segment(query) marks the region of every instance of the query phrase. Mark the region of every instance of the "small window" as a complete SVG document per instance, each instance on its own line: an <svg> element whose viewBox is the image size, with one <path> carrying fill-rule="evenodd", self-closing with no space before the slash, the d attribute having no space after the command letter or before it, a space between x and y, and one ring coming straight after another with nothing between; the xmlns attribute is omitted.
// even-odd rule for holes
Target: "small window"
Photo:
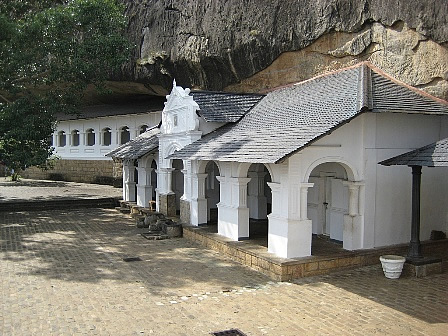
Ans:
<svg viewBox="0 0 448 336"><path fill-rule="evenodd" d="M145 131L149 128L148 127L147 125L143 125L141 126L140 126L139 130L139 134L143 134L141 133L147 132Z"/></svg>
<svg viewBox="0 0 448 336"><path fill-rule="evenodd" d="M125 126L121 128L120 133L120 144L122 144L126 143L130 141L130 132L128 127L126 126Z"/></svg>
<svg viewBox="0 0 448 336"><path fill-rule="evenodd" d="M178 116L176 115L174 115L174 120L173 121L174 127L178 126Z"/></svg>
<svg viewBox="0 0 448 336"><path fill-rule="evenodd" d="M64 131L60 131L58 134L58 139L59 147L65 147L66 145L66 135Z"/></svg>
<svg viewBox="0 0 448 336"><path fill-rule="evenodd" d="M86 132L86 145L89 146L94 146L95 144L95 134L93 129L88 129Z"/></svg>
<svg viewBox="0 0 448 336"><path fill-rule="evenodd" d="M78 130L73 130L71 134L72 134L72 146L79 146L80 143L79 132Z"/></svg>
<svg viewBox="0 0 448 336"><path fill-rule="evenodd" d="M111 144L111 130L110 128L107 128L103 129L103 145L106 146L110 146Z"/></svg>

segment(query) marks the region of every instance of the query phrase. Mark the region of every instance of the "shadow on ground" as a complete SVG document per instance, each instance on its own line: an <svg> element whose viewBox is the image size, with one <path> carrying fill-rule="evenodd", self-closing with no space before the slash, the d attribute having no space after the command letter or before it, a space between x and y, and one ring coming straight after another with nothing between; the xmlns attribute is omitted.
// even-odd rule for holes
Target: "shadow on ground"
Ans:
<svg viewBox="0 0 448 336"><path fill-rule="evenodd" d="M23 275L34 275L74 282L88 282L97 283L107 279L124 282L137 282L144 285L152 294L173 295L185 295L184 287L208 288L212 287L217 290L243 286L255 285L269 281L266 276L222 258L216 252L204 249L184 239L174 239L158 241L149 241L140 235L145 229L137 229L133 220L112 210L98 209L79 209L71 211L52 211L0 213L0 258L4 261L13 262ZM122 259L130 257L139 257L142 261L126 262Z"/></svg>
<svg viewBox="0 0 448 336"><path fill-rule="evenodd" d="M52 211L0 213L0 262L13 264L17 276L37 276L71 282L98 283L104 281L113 281L143 286L152 294L167 297L173 297L208 291L219 291L248 286L258 286L266 284L269 280L266 276L234 263L212 251L180 238L160 241L148 241L139 234L147 229L137 229L133 220L112 210L96 209L83 209L70 211ZM294 281L295 286L314 286L318 288L328 284L356 295L364 299L370 300L429 323L448 323L448 287L446 274L431 276L423 279L411 278L402 278L398 280L385 279L379 266L371 266L365 268L346 272ZM141 261L125 262L123 258L138 257ZM325 300L325 295L316 293L316 300ZM422 302L429 306L434 309L421 309Z"/></svg>

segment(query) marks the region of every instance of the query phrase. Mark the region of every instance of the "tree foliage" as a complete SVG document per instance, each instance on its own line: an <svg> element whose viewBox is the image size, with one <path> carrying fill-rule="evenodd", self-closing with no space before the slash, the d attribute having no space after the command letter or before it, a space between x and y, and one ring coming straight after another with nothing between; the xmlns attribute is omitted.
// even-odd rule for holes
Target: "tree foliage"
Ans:
<svg viewBox="0 0 448 336"><path fill-rule="evenodd" d="M0 0L0 160L7 166L16 170L43 163L52 152L49 140L55 127L55 118L57 113L76 113L82 102L84 92L88 85L93 84L100 90L104 81L125 62L129 54L129 44L123 36L126 20L123 14L124 8L115 0L72 0L68 1L46 0Z"/></svg>

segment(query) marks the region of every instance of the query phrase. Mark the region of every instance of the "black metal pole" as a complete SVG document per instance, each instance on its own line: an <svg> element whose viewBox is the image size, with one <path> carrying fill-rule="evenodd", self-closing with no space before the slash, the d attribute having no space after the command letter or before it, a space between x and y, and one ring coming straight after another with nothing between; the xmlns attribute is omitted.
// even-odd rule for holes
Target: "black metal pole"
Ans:
<svg viewBox="0 0 448 336"><path fill-rule="evenodd" d="M419 237L420 235L420 197L422 166L411 166L413 179L412 180L412 208L411 231L411 239L408 253L407 257L411 259L419 258L423 258L421 251L421 246Z"/></svg>

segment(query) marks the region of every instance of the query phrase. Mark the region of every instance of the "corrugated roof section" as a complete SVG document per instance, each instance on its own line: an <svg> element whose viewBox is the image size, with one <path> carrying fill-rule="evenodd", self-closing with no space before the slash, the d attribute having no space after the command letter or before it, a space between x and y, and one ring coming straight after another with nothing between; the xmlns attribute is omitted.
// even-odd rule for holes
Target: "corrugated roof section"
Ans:
<svg viewBox="0 0 448 336"><path fill-rule="evenodd" d="M126 160L124 159L129 159L131 160L140 158L145 155L157 150L159 142L158 135L160 133L160 129L157 126L152 128L141 134L135 138L111 151L104 156Z"/></svg>
<svg viewBox="0 0 448 336"><path fill-rule="evenodd" d="M208 122L220 122L224 123L231 122L237 122L264 97L264 95L256 94L241 94L217 92L197 91L191 91L194 101L199 105L200 109L199 114Z"/></svg>
<svg viewBox="0 0 448 336"><path fill-rule="evenodd" d="M380 162L381 165L389 166L394 165L420 166L437 167L448 167L448 138L447 138L434 143L420 148Z"/></svg>
<svg viewBox="0 0 448 336"><path fill-rule="evenodd" d="M339 127L364 111L379 112L397 112L435 114L448 114L448 103L420 92L388 77L369 63L361 63L355 66L299 83L270 93L264 98L236 124L223 127L176 152L169 158L207 160L232 161L258 163L277 163Z"/></svg>

